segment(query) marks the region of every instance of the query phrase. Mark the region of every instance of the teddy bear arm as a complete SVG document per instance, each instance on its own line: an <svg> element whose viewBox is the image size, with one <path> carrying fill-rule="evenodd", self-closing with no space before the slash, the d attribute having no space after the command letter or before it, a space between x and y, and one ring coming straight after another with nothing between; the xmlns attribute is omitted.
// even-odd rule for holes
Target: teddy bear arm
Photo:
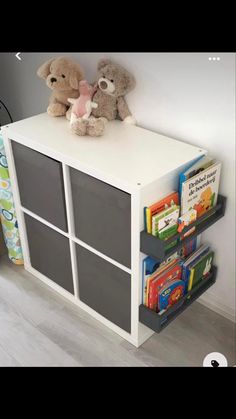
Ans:
<svg viewBox="0 0 236 419"><path fill-rule="evenodd" d="M66 105L67 99L63 100L63 99L61 100L59 96L58 98L57 92L52 92L52 93L49 99L49 105L55 105L59 104L65 106L69 106L67 105Z"/></svg>
<svg viewBox="0 0 236 419"><path fill-rule="evenodd" d="M55 104L60 103L56 97L54 93L55 92L53 92L50 97L49 100L49 104Z"/></svg>
<svg viewBox="0 0 236 419"><path fill-rule="evenodd" d="M65 105L59 101L57 99L54 94L52 94L49 100L49 105L47 109L47 112L50 116L54 117L63 116L66 114L67 109L66 105Z"/></svg>
<svg viewBox="0 0 236 419"><path fill-rule="evenodd" d="M124 97L119 97L117 103L118 112L121 119L124 120L127 116L131 116L131 113Z"/></svg>

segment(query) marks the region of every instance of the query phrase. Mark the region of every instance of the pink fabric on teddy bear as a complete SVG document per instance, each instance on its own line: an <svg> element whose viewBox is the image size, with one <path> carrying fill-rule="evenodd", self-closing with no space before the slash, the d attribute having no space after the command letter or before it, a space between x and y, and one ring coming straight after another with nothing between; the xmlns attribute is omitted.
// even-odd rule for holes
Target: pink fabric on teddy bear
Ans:
<svg viewBox="0 0 236 419"><path fill-rule="evenodd" d="M94 102L92 102L92 98L96 90L96 87L92 87L86 80L82 80L79 84L79 91L80 95L77 99L69 98L68 97L68 102L69 102L73 105L72 107L71 114L71 118L70 122L72 123L78 118L88 119L92 111L92 108L96 108L98 105Z"/></svg>

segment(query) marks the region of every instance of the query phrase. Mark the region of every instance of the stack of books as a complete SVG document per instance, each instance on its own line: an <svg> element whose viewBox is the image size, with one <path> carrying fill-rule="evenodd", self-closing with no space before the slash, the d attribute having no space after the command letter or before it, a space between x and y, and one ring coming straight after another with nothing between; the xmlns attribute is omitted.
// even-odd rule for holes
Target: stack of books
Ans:
<svg viewBox="0 0 236 419"><path fill-rule="evenodd" d="M150 309L160 314L161 314L179 301L180 301L183 296L191 290L201 281L208 278L210 274L214 256L214 252L206 245L202 245L196 249L197 242L194 238L191 244L193 251L189 254L187 249L176 252L166 260L160 264L154 259L149 256L143 260L143 304Z"/></svg>
<svg viewBox="0 0 236 419"><path fill-rule="evenodd" d="M221 163L209 156L204 155L200 157L182 172L179 177L179 191L173 191L149 207L144 207L144 225L147 232L164 241L180 232L178 239L182 240L186 236L193 233L195 226L191 227L181 235L181 233L185 227L190 225L216 206L218 195L221 167ZM181 250L174 253L163 262L159 263L149 256L143 260L143 304L150 309L161 314L178 301L187 293L193 289L201 281L209 277L214 256L214 252L206 245L198 246L196 237L184 245ZM177 241L176 239L165 245L165 250L175 245Z"/></svg>
<svg viewBox="0 0 236 419"><path fill-rule="evenodd" d="M216 206L218 194L221 169L221 162L217 161L209 156L202 156L193 163L183 172L179 176L179 191L173 191L149 207L144 207L144 226L146 231L162 240L166 240L178 232L181 233L185 227L192 223ZM181 236L183 238L194 232L195 226ZM172 247L176 244L176 240L167 245L165 249Z"/></svg>
<svg viewBox="0 0 236 419"><path fill-rule="evenodd" d="M143 300L143 304L155 311L159 311L162 310L162 305L159 299L160 295L160 291L164 291L164 286L165 288L167 282L172 283L172 287L180 281L182 275L182 271L181 260L178 256L169 262L163 265L160 265L155 271L148 275L149 269L148 265L151 263L150 260L144 260L144 266L143 293L144 291Z"/></svg>
<svg viewBox="0 0 236 419"><path fill-rule="evenodd" d="M170 237L177 233L178 223L177 223L179 216L180 212L179 201L179 196L178 192L174 191L165 197L149 207L144 207L144 221L147 232L161 239L162 240L166 240ZM166 246L166 249L175 245L177 241L175 241Z"/></svg>
<svg viewBox="0 0 236 419"><path fill-rule="evenodd" d="M182 266L182 278L186 284L186 291L190 291L203 279L208 277L210 272L214 256L214 252L210 248L208 245L202 245L190 256L186 259Z"/></svg>

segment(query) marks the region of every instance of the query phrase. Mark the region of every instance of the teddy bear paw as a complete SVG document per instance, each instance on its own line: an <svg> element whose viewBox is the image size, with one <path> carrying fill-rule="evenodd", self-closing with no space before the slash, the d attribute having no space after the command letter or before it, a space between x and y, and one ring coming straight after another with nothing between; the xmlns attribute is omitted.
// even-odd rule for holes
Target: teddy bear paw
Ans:
<svg viewBox="0 0 236 419"><path fill-rule="evenodd" d="M99 119L103 121L105 125L108 123L108 119L104 117L100 117Z"/></svg>
<svg viewBox="0 0 236 419"><path fill-rule="evenodd" d="M128 115L123 121L125 123L131 125L136 125L136 121L134 117L132 115Z"/></svg>
<svg viewBox="0 0 236 419"><path fill-rule="evenodd" d="M70 125L71 132L80 136L85 136L86 134L87 125L87 121L80 118L79 118Z"/></svg>
<svg viewBox="0 0 236 419"><path fill-rule="evenodd" d="M99 119L92 118L94 119L90 119L90 120L87 127L87 134L90 136L95 137L102 136L104 132L105 128L105 123L103 119L101 118L97 118Z"/></svg>
<svg viewBox="0 0 236 419"><path fill-rule="evenodd" d="M53 103L48 106L47 111L48 114L53 117L64 116L66 113L67 107L65 105L58 103Z"/></svg>

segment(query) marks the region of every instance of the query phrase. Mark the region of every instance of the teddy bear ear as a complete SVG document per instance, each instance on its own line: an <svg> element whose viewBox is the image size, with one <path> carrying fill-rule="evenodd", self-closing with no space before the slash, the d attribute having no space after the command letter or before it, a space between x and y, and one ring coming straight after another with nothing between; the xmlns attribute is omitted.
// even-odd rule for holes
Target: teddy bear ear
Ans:
<svg viewBox="0 0 236 419"><path fill-rule="evenodd" d="M50 67L52 63L54 60L54 58L51 59L47 61L39 67L37 71L37 75L41 78L46 79L50 73Z"/></svg>
<svg viewBox="0 0 236 419"><path fill-rule="evenodd" d="M80 65L76 64L74 68L71 73L69 80L70 85L72 89L78 90L79 88L79 82L84 79L84 72Z"/></svg>
<svg viewBox="0 0 236 419"><path fill-rule="evenodd" d="M112 61L109 59L102 59L100 60L99 60L97 68L98 70L99 71L107 65L112 64Z"/></svg>
<svg viewBox="0 0 236 419"><path fill-rule="evenodd" d="M133 90L135 88L136 82L134 77L131 73L127 72L126 71L125 79L126 77L127 88L127 92Z"/></svg>

